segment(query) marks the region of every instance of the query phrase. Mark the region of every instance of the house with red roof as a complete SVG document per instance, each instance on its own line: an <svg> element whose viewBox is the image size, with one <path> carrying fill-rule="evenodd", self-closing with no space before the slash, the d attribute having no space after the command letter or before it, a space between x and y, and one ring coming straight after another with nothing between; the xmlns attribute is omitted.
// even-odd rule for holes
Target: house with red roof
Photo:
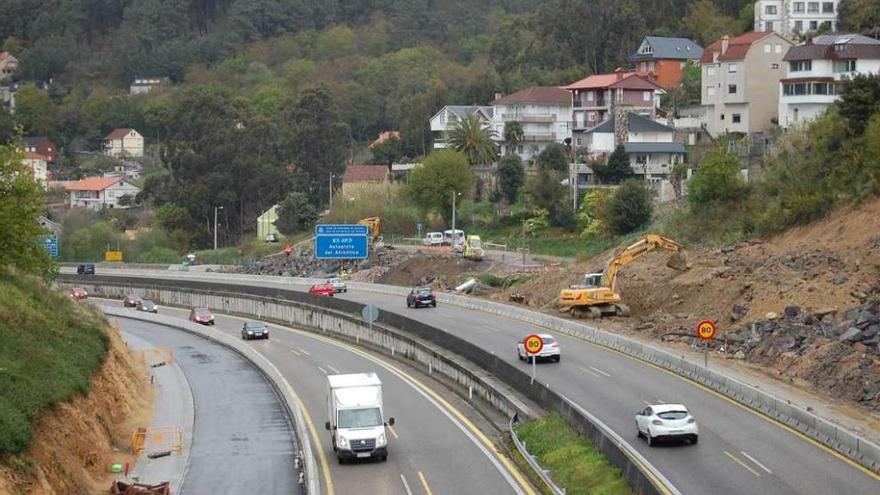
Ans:
<svg viewBox="0 0 880 495"><path fill-rule="evenodd" d="M43 136L23 137L25 152L32 153L37 153L44 156L49 163L54 163L56 160L58 150L55 144L47 138Z"/></svg>
<svg viewBox="0 0 880 495"><path fill-rule="evenodd" d="M11 53L7 52L0 52L0 81L11 77L13 73L17 70L19 61Z"/></svg>
<svg viewBox="0 0 880 495"><path fill-rule="evenodd" d="M717 136L729 133L751 134L770 131L776 124L779 101L780 80L786 75L783 58L793 43L775 32L750 32L734 38L725 35L705 48L700 60L702 80L701 103L705 110L705 125L710 134Z"/></svg>
<svg viewBox="0 0 880 495"><path fill-rule="evenodd" d="M144 154L144 139L142 135L134 129L126 128L119 128L114 130L104 138L104 155L117 158L124 157L142 157Z"/></svg>
<svg viewBox="0 0 880 495"><path fill-rule="evenodd" d="M551 143L564 143L566 139L571 138L571 95L567 90L553 86L546 87L532 86L505 96L498 94L492 104L493 111L490 123L502 155L512 152L517 154L524 160L531 160ZM505 128L509 122L519 122L523 129L522 141L516 143L507 143L505 139Z"/></svg>
<svg viewBox="0 0 880 495"><path fill-rule="evenodd" d="M614 73L593 75L562 87L570 93L573 117L572 123L573 143L575 149L587 145L585 136L588 130L608 120L613 116L615 107L624 107L627 111L650 118L656 117L656 110L660 104L660 96L666 92L650 73L627 72L618 68Z"/></svg>
<svg viewBox="0 0 880 495"><path fill-rule="evenodd" d="M98 210L109 208L128 208L130 205L119 205L120 198L127 196L132 199L140 192L140 188L122 177L90 177L80 180L68 183L63 187L69 192L70 207L83 207Z"/></svg>

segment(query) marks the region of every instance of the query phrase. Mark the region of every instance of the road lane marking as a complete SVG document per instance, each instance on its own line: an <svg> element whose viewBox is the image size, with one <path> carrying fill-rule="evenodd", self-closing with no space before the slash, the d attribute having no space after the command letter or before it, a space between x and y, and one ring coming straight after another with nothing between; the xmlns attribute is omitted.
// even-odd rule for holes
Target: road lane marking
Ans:
<svg viewBox="0 0 880 495"><path fill-rule="evenodd" d="M495 328L487 326L483 326L484 329L491 331L495 333L501 333L501 330L499 330Z"/></svg>
<svg viewBox="0 0 880 495"><path fill-rule="evenodd" d="M330 365L327 365L327 368L334 372L336 374L340 374L340 371L334 367Z"/></svg>
<svg viewBox="0 0 880 495"><path fill-rule="evenodd" d="M301 354L292 348L288 350L290 351L290 352L297 356L301 356Z"/></svg>
<svg viewBox="0 0 880 495"><path fill-rule="evenodd" d="M611 375L599 369L592 366L589 366L589 368L597 373L598 373L605 376L606 377L611 377Z"/></svg>
<svg viewBox="0 0 880 495"><path fill-rule="evenodd" d="M740 453L751 461L756 465L765 471L769 474L773 474L771 470L758 461L753 457L746 452L745 451L741 451Z"/></svg>
<svg viewBox="0 0 880 495"><path fill-rule="evenodd" d="M301 348L297 348L298 350L298 351L307 356L311 356L311 354L307 351Z"/></svg>
<svg viewBox="0 0 880 495"><path fill-rule="evenodd" d="M413 493L404 475L400 473L400 477L404 487L407 494L408 495L413 495Z"/></svg>
<svg viewBox="0 0 880 495"><path fill-rule="evenodd" d="M399 439L399 436L393 427L394 426L388 425L387 426L387 427L392 435L395 439Z"/></svg>
<svg viewBox="0 0 880 495"><path fill-rule="evenodd" d="M422 471L418 471L418 475L423 486L428 495L433 495L433 493Z"/></svg>
<svg viewBox="0 0 880 495"><path fill-rule="evenodd" d="M583 371L598 378L601 378L601 376L588 368L582 366L578 367Z"/></svg>
<svg viewBox="0 0 880 495"><path fill-rule="evenodd" d="M322 367L321 366L317 366L318 369L324 374L328 374L327 370L326 370Z"/></svg>
<svg viewBox="0 0 880 495"><path fill-rule="evenodd" d="M761 476L760 474L745 463L739 459L729 452L725 450L724 453L727 456L732 460L750 472L757 477Z"/></svg>

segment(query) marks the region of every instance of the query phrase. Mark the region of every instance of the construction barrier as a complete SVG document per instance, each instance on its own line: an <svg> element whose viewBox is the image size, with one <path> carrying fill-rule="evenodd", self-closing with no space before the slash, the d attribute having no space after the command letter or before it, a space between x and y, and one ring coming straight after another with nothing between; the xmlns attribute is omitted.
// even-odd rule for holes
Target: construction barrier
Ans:
<svg viewBox="0 0 880 495"><path fill-rule="evenodd" d="M164 452L168 451L178 453L182 451L182 428L178 427L156 427L144 428L140 427L132 435L132 451L138 455L144 452Z"/></svg>

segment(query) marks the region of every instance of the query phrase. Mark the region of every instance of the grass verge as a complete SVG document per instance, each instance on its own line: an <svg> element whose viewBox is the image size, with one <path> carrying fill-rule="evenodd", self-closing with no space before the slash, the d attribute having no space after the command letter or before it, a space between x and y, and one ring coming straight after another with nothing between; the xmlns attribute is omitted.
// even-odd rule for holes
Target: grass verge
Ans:
<svg viewBox="0 0 880 495"><path fill-rule="evenodd" d="M90 377L103 361L109 345L102 317L95 311L73 301L66 295L47 286L35 278L0 269L0 371L0 454L18 453L28 448L32 440L34 425L40 414L56 404L88 391Z"/></svg>
<svg viewBox="0 0 880 495"><path fill-rule="evenodd" d="M605 458L586 440L569 427L558 413L552 412L542 419L520 424L515 427L518 436L525 442L530 453L537 456L539 464L545 469L549 469L555 482L564 489L568 495L622 495L632 493L619 471L611 466Z"/></svg>

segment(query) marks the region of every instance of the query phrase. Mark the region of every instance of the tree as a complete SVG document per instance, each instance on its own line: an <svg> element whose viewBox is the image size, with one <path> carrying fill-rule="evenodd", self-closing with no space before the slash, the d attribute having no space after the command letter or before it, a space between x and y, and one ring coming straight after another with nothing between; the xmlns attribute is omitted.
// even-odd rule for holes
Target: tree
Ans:
<svg viewBox="0 0 880 495"><path fill-rule="evenodd" d="M741 28L741 32L747 32L752 30L754 25L754 11L755 7L754 3L751 2L744 5L741 9L739 13L738 20Z"/></svg>
<svg viewBox="0 0 880 495"><path fill-rule="evenodd" d="M31 170L22 163L22 154L17 150L21 145L15 142L9 145L0 145L0 267L12 266L26 273L38 274L47 278L55 274L55 266L46 250L42 245L42 238L46 233L38 223L38 217L44 210L44 190L33 178Z"/></svg>
<svg viewBox="0 0 880 495"><path fill-rule="evenodd" d="M517 121L507 121L504 125L504 140L507 146L507 153L511 153L516 148L517 144L523 141L524 137L524 132L523 125Z"/></svg>
<svg viewBox="0 0 880 495"><path fill-rule="evenodd" d="M743 199L747 191L747 186L742 177L740 171L743 166L736 157L720 149L716 148L700 163L688 185L688 199L693 210L704 208L709 205L729 203Z"/></svg>
<svg viewBox="0 0 880 495"><path fill-rule="evenodd" d="M507 154L501 159L498 170L500 191L503 197L511 204L515 203L518 197L520 188L522 186L525 176L525 172L521 158L515 154Z"/></svg>
<svg viewBox="0 0 880 495"><path fill-rule="evenodd" d="M544 169L549 169L561 174L564 174L568 172L568 158L567 158L565 146L557 143L553 143L548 145L541 151L536 160L538 167Z"/></svg>
<svg viewBox="0 0 880 495"><path fill-rule="evenodd" d="M384 164L390 168L393 163L404 156L402 141L396 136L391 136L384 141L371 147L372 156L372 162Z"/></svg>
<svg viewBox="0 0 880 495"><path fill-rule="evenodd" d="M134 206L136 203L136 197L130 194L125 194L120 196L117 201L119 205L123 207Z"/></svg>
<svg viewBox="0 0 880 495"><path fill-rule="evenodd" d="M448 218L452 208L452 194L457 193L469 193L473 184L473 173L464 154L451 150L440 150L432 153L425 159L422 166L412 171L406 191L415 204L425 212L438 211Z"/></svg>
<svg viewBox="0 0 880 495"><path fill-rule="evenodd" d="M838 10L840 23L842 32L857 32L872 33L876 34L880 29L880 4L875 0L841 0Z"/></svg>
<svg viewBox="0 0 880 495"><path fill-rule="evenodd" d="M839 114L848 121L856 134L862 134L871 116L880 110L880 74L859 74L850 79L844 79L841 97L837 104Z"/></svg>
<svg viewBox="0 0 880 495"><path fill-rule="evenodd" d="M628 180L615 190L604 209L607 213L607 225L615 235L625 235L647 225L650 221L653 209L652 198L652 192L641 180Z"/></svg>
<svg viewBox="0 0 880 495"><path fill-rule="evenodd" d="M278 216L275 225L282 234L288 235L292 235L307 229L313 225L319 217L317 209L309 200L308 196L302 192L296 191L288 194L286 198L279 204Z"/></svg>
<svg viewBox="0 0 880 495"><path fill-rule="evenodd" d="M472 114L460 119L449 133L449 144L454 150L464 153L470 165L484 165L492 163L498 155L497 146L494 140L495 134L477 115Z"/></svg>
<svg viewBox="0 0 880 495"><path fill-rule="evenodd" d="M699 0L689 6L686 16L682 18L682 27L695 40L705 46L726 34L732 36L742 33L742 27L737 19L725 15L720 11L712 0Z"/></svg>
<svg viewBox="0 0 880 495"><path fill-rule="evenodd" d="M622 145L618 145L610 156L605 164L597 164L593 166L593 170L599 180L604 183L615 184L634 174L633 173L629 157Z"/></svg>
<svg viewBox="0 0 880 495"><path fill-rule="evenodd" d="M537 174L528 178L525 183L524 192L531 206L535 209L542 209L547 211L552 218L563 205L568 193L566 186L562 185L559 175L551 169L547 168L539 169Z"/></svg>
<svg viewBox="0 0 880 495"><path fill-rule="evenodd" d="M30 84L21 88L16 94L16 102L15 117L20 125L24 126L24 131L29 135L50 135L55 128L57 121L57 108L52 102L49 93Z"/></svg>

